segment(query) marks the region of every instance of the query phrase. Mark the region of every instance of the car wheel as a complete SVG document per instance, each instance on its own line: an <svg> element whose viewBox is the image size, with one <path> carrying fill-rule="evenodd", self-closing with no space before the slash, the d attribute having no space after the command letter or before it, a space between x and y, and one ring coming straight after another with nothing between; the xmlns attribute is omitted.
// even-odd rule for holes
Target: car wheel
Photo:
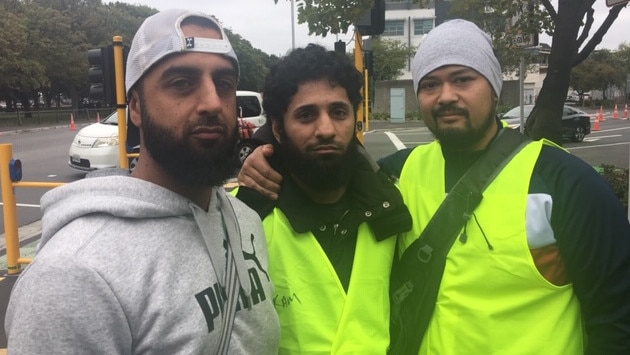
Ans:
<svg viewBox="0 0 630 355"><path fill-rule="evenodd" d="M581 142L584 140L585 136L585 129L582 127L578 126L579 127L576 127L574 133L573 131L572 141L577 142Z"/></svg>
<svg viewBox="0 0 630 355"><path fill-rule="evenodd" d="M130 172L133 171L136 166L138 162L138 157L133 157L135 158L129 158L128 163L129 170Z"/></svg>
<svg viewBox="0 0 630 355"><path fill-rule="evenodd" d="M256 147L256 146L253 142L249 141L242 141L238 146L238 160L240 165L242 165L245 160L252 152Z"/></svg>

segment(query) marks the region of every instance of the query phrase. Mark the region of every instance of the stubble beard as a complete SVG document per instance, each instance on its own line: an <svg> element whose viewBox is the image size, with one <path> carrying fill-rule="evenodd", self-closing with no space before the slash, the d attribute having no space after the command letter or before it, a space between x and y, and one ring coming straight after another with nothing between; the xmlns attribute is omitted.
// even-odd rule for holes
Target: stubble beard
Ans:
<svg viewBox="0 0 630 355"><path fill-rule="evenodd" d="M435 122L435 127L430 129L434 136L439 140L441 145L448 150L457 151L467 151L479 143L488 133L493 124L495 124L496 116L496 109L492 108L489 114L482 123L482 125L476 128L473 127L470 118L469 111L460 109L458 112L466 118L465 128L440 128L437 123L437 119ZM439 111L433 111L433 117L439 116Z"/></svg>

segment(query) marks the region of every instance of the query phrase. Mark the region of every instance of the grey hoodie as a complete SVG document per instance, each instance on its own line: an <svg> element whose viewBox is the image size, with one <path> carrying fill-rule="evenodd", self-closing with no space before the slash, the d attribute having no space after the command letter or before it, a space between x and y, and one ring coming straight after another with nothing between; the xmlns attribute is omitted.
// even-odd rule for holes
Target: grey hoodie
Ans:
<svg viewBox="0 0 630 355"><path fill-rule="evenodd" d="M229 349L229 354L272 354L277 352L279 327L276 313L272 304L273 287L268 274L268 256L261 221L254 212L220 188L214 189L208 212L176 193L151 183L125 175L88 178L51 190L41 198L43 229L41 243L33 262L22 273L13 288L5 321L9 353L14 354L216 354L224 320L226 244L233 253L241 288ZM229 230L230 238L225 238L225 230Z"/></svg>

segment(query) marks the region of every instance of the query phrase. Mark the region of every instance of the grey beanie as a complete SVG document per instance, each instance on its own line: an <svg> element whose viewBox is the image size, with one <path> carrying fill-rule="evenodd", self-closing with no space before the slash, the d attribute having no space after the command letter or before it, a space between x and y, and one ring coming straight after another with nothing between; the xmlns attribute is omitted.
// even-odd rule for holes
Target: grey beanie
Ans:
<svg viewBox="0 0 630 355"><path fill-rule="evenodd" d="M500 97L502 86L502 73L500 65L494 53L491 38L472 22L459 19L454 19L437 26L426 35L419 47L412 62L412 72L414 89L417 93L420 80L434 70L447 65L460 65L474 69L486 78L494 89L496 95Z"/></svg>

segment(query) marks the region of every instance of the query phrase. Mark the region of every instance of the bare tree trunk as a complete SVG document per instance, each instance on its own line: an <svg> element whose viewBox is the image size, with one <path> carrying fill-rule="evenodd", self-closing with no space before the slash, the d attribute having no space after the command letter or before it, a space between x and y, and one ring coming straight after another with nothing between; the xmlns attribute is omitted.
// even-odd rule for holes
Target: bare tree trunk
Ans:
<svg viewBox="0 0 630 355"><path fill-rule="evenodd" d="M551 51L548 61L548 71L545 78L535 106L526 123L525 132L534 140L546 138L558 144L562 144L562 129L561 120L564 102L568 91L570 75L574 60L578 52L577 42L578 34L585 12L591 5L591 0L559 0L557 15L555 19L555 31L552 41Z"/></svg>

